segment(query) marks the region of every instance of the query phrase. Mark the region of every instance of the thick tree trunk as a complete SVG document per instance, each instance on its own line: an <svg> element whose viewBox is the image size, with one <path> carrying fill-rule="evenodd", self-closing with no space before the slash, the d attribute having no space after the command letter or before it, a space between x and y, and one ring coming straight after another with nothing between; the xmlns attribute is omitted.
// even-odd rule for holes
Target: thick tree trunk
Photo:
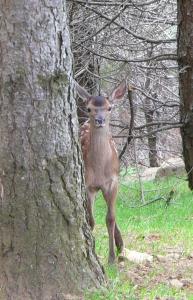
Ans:
<svg viewBox="0 0 193 300"><path fill-rule="evenodd" d="M1 19L0 44L0 203L1 207L0 214L1 223L0 232L0 299L23 300L29 300L64 299L65 293L77 293L82 289L102 283L104 279L102 270L93 249L93 240L85 218L84 206L85 193L82 178L82 168L78 138L78 126L75 101L73 97L71 68L72 60L68 30L66 24L66 14L65 1L61 0L13 0L0 2Z"/></svg>
<svg viewBox="0 0 193 300"><path fill-rule="evenodd" d="M178 0L178 52L179 74L179 87L181 103L181 120L186 124L181 130L182 139L183 143L183 152L185 163L187 174L188 172L189 187L193 190L193 2L190 0Z"/></svg>

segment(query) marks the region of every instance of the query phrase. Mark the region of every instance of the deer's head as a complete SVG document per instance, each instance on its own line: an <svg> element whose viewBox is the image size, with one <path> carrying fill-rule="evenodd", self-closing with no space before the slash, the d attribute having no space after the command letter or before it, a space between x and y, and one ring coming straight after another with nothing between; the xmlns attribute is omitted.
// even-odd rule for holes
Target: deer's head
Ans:
<svg viewBox="0 0 193 300"><path fill-rule="evenodd" d="M90 121L93 126L97 128L105 127L109 122L111 110L113 103L117 100L118 100L122 99L126 91L126 80L124 80L114 89L110 96L94 96L90 95L87 91L76 83L76 89L79 96L81 98L86 102L87 110L89 115Z"/></svg>

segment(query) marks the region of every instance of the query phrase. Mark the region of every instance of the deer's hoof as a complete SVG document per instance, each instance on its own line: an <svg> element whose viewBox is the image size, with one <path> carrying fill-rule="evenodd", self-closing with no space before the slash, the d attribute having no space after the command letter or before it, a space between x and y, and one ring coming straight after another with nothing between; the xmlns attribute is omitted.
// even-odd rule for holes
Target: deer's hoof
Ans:
<svg viewBox="0 0 193 300"><path fill-rule="evenodd" d="M119 243L121 244L117 245L117 252L118 254L122 253L122 252L124 248L124 244L123 243Z"/></svg>

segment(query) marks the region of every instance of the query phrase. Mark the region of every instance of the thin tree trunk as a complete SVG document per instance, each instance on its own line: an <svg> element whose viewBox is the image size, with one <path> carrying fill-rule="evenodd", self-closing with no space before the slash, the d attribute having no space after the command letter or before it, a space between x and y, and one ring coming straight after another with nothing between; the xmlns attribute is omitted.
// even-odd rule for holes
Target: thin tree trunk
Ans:
<svg viewBox="0 0 193 300"><path fill-rule="evenodd" d="M159 166L157 156L157 138L156 133L154 134L150 134L150 133L152 130L152 128L148 126L147 127L147 133L149 134L147 138L148 140L148 148L149 163L150 167L157 167ZM145 104L144 111L146 122L146 124L152 123L154 120L154 115L153 117L154 112L152 108L152 104L150 99L147 97L145 97ZM145 84L145 90L150 90L150 69L147 69L146 79ZM147 54L149 58L152 56L153 52L153 45L149 51L147 51ZM152 62L148 62L147 65L150 66Z"/></svg>
<svg viewBox="0 0 193 300"><path fill-rule="evenodd" d="M178 53L179 75L179 87L181 103L181 119L185 124L181 131L183 146L183 155L184 157L186 170L188 174L189 187L193 190L193 2L190 0L178 0Z"/></svg>
<svg viewBox="0 0 193 300"><path fill-rule="evenodd" d="M40 1L36 0L16 0L12 1L1 1L0 6L1 17L0 46L0 205L0 246L0 299L23 300L29 300L64 299L65 293L78 293L81 289L99 285L104 279L103 272L94 252L94 243L86 221L84 208L85 202L85 192L83 182L83 174L78 137L78 126L75 101L73 96L72 83L72 59L68 29L66 25L66 12L65 1L61 0Z"/></svg>
<svg viewBox="0 0 193 300"><path fill-rule="evenodd" d="M149 134L147 140L148 138L148 149L149 163L150 167L157 167L159 166L157 158L157 148L156 150L157 144L157 138L156 134L151 134L149 133L153 130L152 129L151 127L147 126L147 133ZM146 97L145 100L145 107L144 111L146 122L146 124L152 123L154 119L153 116L153 111L151 107L150 99ZM148 82L148 79L147 80Z"/></svg>

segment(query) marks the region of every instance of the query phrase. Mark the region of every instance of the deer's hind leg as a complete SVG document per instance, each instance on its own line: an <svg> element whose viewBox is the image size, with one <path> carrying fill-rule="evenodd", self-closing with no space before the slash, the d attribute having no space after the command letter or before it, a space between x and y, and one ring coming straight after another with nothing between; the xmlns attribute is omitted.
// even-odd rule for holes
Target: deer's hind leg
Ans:
<svg viewBox="0 0 193 300"><path fill-rule="evenodd" d="M115 260L115 250L114 243L116 246L118 251L121 252L123 249L123 240L121 234L121 233L116 223L115 216L115 210L116 198L118 189L118 185L119 184L115 183L107 190L103 191L103 195L106 201L108 210L107 212L106 219L106 223L108 231L109 237L109 260L108 258L109 263L113 263Z"/></svg>
<svg viewBox="0 0 193 300"><path fill-rule="evenodd" d="M121 253L124 247L123 239L122 238L121 233L117 225L117 223L115 223L115 229L114 234L115 242L117 249L118 253Z"/></svg>
<svg viewBox="0 0 193 300"><path fill-rule="evenodd" d="M108 261L110 264L114 263L115 259L115 204L117 192L117 184L116 184L109 186L109 189L102 190L104 198L105 198L107 205L107 209L106 222L109 238L109 256Z"/></svg>

